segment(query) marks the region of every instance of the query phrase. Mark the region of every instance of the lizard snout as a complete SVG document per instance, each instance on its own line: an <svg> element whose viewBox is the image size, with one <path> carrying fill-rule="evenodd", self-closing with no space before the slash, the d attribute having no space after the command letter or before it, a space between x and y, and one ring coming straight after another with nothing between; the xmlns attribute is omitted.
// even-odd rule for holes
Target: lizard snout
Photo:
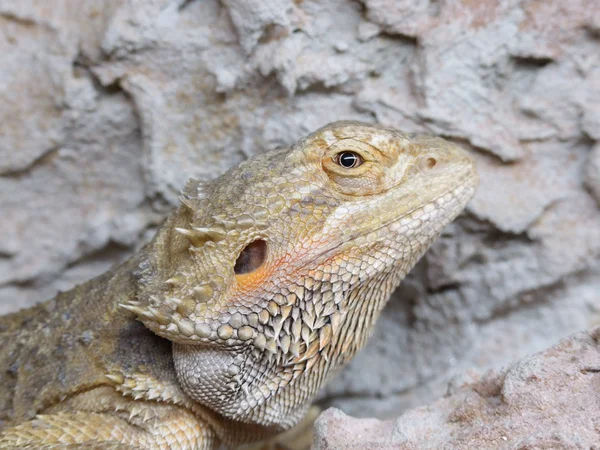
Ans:
<svg viewBox="0 0 600 450"><path fill-rule="evenodd" d="M437 138L427 139L429 148L426 152L418 157L417 164L420 173L426 176L436 177L446 175L454 177L467 178L477 178L477 173L475 163L473 159L466 150L459 146L444 140ZM431 148L432 143L438 144Z"/></svg>

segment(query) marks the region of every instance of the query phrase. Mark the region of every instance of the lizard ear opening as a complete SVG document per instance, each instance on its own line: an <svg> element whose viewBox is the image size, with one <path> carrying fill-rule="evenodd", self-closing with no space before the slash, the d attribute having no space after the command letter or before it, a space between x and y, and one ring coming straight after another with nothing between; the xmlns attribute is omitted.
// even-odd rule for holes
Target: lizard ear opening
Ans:
<svg viewBox="0 0 600 450"><path fill-rule="evenodd" d="M259 239L248 244L241 252L237 259L234 268L235 275L240 275L250 273L260 268L266 259L267 253L267 243L263 240Z"/></svg>

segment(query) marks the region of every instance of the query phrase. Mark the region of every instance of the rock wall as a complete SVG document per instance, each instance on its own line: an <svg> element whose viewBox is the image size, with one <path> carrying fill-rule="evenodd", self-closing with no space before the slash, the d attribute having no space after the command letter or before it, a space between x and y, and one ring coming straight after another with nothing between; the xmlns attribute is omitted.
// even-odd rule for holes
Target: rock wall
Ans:
<svg viewBox="0 0 600 450"><path fill-rule="evenodd" d="M188 177L209 178L255 153L286 144L332 120L349 119L377 122L409 132L427 132L447 137L473 150L483 181L466 213L446 231L389 303L369 346L321 396L322 404L339 406L350 415L387 417L441 395L449 378L469 367L498 367L552 344L565 335L600 322L600 13L596 0L295 0L0 0L0 312L5 313L47 298L101 272L145 242L176 201L177 193Z"/></svg>

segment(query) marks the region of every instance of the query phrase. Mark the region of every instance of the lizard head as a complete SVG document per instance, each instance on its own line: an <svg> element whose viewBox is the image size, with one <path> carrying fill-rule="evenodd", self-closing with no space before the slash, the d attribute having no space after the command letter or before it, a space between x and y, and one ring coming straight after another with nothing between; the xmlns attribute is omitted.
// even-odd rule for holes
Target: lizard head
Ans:
<svg viewBox="0 0 600 450"><path fill-rule="evenodd" d="M287 149L276 150L255 156L207 184L190 183L182 195L184 205L155 239L158 257L147 263L140 302L128 305L152 331L175 342L175 361L180 380L188 394L227 416L247 420L249 415L266 414L275 392L302 378L308 385L293 403L296 407L312 396L325 377L310 382L311 369L326 373L342 365L363 345L378 314L394 288L418 260L445 226L461 212L477 186L477 176L473 161L464 150L442 139L412 135L356 122L338 122L326 126ZM203 360L211 359L211 367L203 366Z"/></svg>

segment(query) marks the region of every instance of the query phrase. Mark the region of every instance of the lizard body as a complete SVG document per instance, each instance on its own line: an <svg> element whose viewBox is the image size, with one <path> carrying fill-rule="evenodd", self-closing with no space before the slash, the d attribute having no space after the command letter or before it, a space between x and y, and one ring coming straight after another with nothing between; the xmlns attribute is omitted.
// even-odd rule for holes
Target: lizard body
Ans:
<svg viewBox="0 0 600 450"><path fill-rule="evenodd" d="M35 307L0 318L0 432L0 448L191 449L230 447L267 438L293 426L302 418L319 388L363 346L389 295L441 231L465 206L478 184L473 160L461 149L443 139L412 135L356 122L338 122L326 126L287 149L274 150L251 158L209 183L189 182L181 197L182 205L166 222L150 244L119 267Z"/></svg>

